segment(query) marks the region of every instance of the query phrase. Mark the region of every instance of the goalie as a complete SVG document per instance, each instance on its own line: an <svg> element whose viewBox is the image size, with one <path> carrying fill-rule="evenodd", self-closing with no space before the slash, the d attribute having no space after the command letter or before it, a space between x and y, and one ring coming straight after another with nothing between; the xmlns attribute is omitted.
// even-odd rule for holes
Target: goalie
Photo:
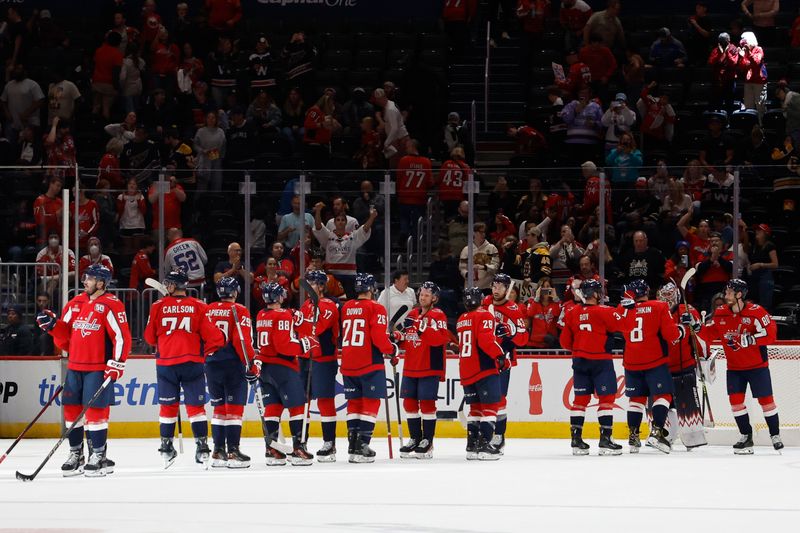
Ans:
<svg viewBox="0 0 800 533"><path fill-rule="evenodd" d="M697 386L697 369L698 361L696 357L698 347L692 345L693 336L687 335L677 343L669 345L669 368L672 376L674 389L673 403L670 407L665 428L668 432L667 438L672 445L678 436L688 450L708 444L703 427L703 419ZM657 295L658 300L666 302L670 307L671 315L676 323L682 322L695 331L700 331L700 316L695 308L687 304L679 304L679 291L675 283L669 282L659 289Z"/></svg>

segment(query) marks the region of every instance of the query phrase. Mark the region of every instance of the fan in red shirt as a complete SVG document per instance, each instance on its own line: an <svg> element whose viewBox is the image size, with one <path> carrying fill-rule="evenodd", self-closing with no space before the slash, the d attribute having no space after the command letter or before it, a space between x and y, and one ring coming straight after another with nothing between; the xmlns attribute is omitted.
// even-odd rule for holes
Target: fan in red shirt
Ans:
<svg viewBox="0 0 800 533"><path fill-rule="evenodd" d="M477 0L445 0L442 12L442 19L444 23L444 28L452 43L457 55L461 54L465 48L468 42L469 30L470 25L477 13L477 8L478 4Z"/></svg>
<svg viewBox="0 0 800 533"><path fill-rule="evenodd" d="M528 341L528 346L539 348L558 348L558 338L557 321L561 312L561 306L557 294L551 284L550 278L543 277L539 281L533 298L528 299L526 312L530 322L530 335Z"/></svg>
<svg viewBox="0 0 800 533"><path fill-rule="evenodd" d="M433 450L433 442L436 426L436 401L438 397L439 382L445 380L445 347L452 337L447 327L447 318L443 311L435 306L439 299L440 289L438 285L430 281L425 281L420 287L418 295L419 305L408 314L401 328L403 339L400 346L405 352L402 382L400 392L409 428L410 439L400 450L401 457L410 458L431 459Z"/></svg>
<svg viewBox="0 0 800 533"><path fill-rule="evenodd" d="M314 336L297 337L294 328L297 321L292 311L280 308L288 295L287 291L277 283L271 282L263 286L263 299L266 303L267 307L259 312L257 318L257 331L258 347L257 362L251 373L258 376L265 403L264 420L267 449L267 466L285 465L287 458L285 454L270 445L278 439L280 417L285 407L289 412L289 425L294 448L288 460L292 465L305 466L313 463L313 456L306 451L305 444L301 439L303 423L304 406L306 402L305 389L299 370L298 357L319 350L320 344ZM302 316L298 314L298 319L302 320Z"/></svg>
<svg viewBox="0 0 800 533"><path fill-rule="evenodd" d="M600 455L620 455L623 447L612 440L613 412L617 386L617 381L612 359L610 334L617 330L618 322L614 308L598 304L603 295L603 286L598 280L590 279L582 282L579 289L581 302L568 311L563 319L564 325L560 339L561 347L572 351L572 358L574 399L570 418L571 430L571 444L573 455L589 455L589 445L583 441L582 436L586 408L593 394L597 394L599 402L597 415L600 426L600 434L599 451Z"/></svg>
<svg viewBox="0 0 800 533"><path fill-rule="evenodd" d="M708 253L710 248L710 225L708 221L704 219L700 220L695 231L691 231L689 225L694 212L693 206L677 221L677 227L682 236L689 245L689 261L692 266L697 265L703 258L704 254Z"/></svg>
<svg viewBox="0 0 800 533"><path fill-rule="evenodd" d="M144 340L156 349L157 378L161 443L159 450L167 468L172 464L177 456L173 441L178 414L181 388L183 389L186 409L196 443L195 462L205 465L209 461L210 451L207 443L208 427L205 410L206 396L206 383L204 371L205 357L221 348L226 343L222 332L209 321L206 315L207 305L202 301L186 295L188 276L181 270L175 270L166 275L163 283L168 294L151 305L148 322L144 332Z"/></svg>
<svg viewBox="0 0 800 533"><path fill-rule="evenodd" d="M186 202L186 194L182 186L178 184L175 176L169 176L170 190L163 195L164 201L164 206L165 228L181 228L181 203ZM159 195L156 181L150 187L147 194L148 200L151 203L153 216L152 219L152 228L154 231L161 228L159 201Z"/></svg>
<svg viewBox="0 0 800 533"><path fill-rule="evenodd" d="M50 176L48 184L48 190L35 199L33 206L34 218L38 227L37 238L37 244L43 244L49 234L53 232L60 233L60 217L62 216L63 204L61 193L63 186L63 178L56 176Z"/></svg>
<svg viewBox="0 0 800 533"><path fill-rule="evenodd" d="M582 39L583 30L586 24L593 13L591 8L584 0L562 0L559 12L559 20L560 24L569 34L571 42L576 42Z"/></svg>
<svg viewBox="0 0 800 533"><path fill-rule="evenodd" d="M154 242L151 238L147 237L143 240L143 247L137 252L132 261L129 288L135 288L141 290L144 288L144 280L150 277L155 277L157 273L150 263L150 257L154 252L156 247Z"/></svg>
<svg viewBox="0 0 800 533"><path fill-rule="evenodd" d="M674 388L674 399L669 412L665 428L669 433L667 439L672 443L679 437L687 450L708 444L702 422L702 414L697 387L697 347L691 334L685 336L677 343L668 346L669 366ZM701 317L695 308L686 304L679 304L680 296L676 283L668 282L658 290L657 297L670 307L672 319L675 323L685 322L684 326L699 331Z"/></svg>
<svg viewBox="0 0 800 533"><path fill-rule="evenodd" d="M102 114L106 119L110 119L111 108L119 88L119 76L123 63L123 54L119 47L123 38L119 33L112 31L107 34L105 41L94 53L94 69L92 74L93 114L97 115Z"/></svg>
<svg viewBox="0 0 800 533"><path fill-rule="evenodd" d="M246 366L254 360L255 354L252 345L252 322L249 310L245 306L235 303L241 290L237 277L222 277L215 286L220 301L209 304L206 316L211 323L221 330L226 341L225 345L207 357L205 366L211 405L213 409L211 426L214 448L211 458L211 467L246 468L250 466L250 457L241 453L239 449L244 408L247 398Z"/></svg>
<svg viewBox="0 0 800 533"><path fill-rule="evenodd" d="M100 239L97 237L92 237L88 239L87 247L88 253L80 258L78 268L79 266L79 275L82 277L91 265L101 265L108 269L112 274L113 278L114 270L113 264L109 256L102 253L102 247Z"/></svg>
<svg viewBox="0 0 800 533"><path fill-rule="evenodd" d="M591 87L592 77L592 72L589 66L581 60L579 60L578 52L574 50L569 50L566 55L566 61L569 66L569 70L565 74L565 79L562 81L557 81L557 86L565 92L565 97L570 100L576 98L579 92L584 89Z"/></svg>
<svg viewBox="0 0 800 533"><path fill-rule="evenodd" d="M510 298L510 292L511 278L507 274L499 273L494 275L491 287L491 295L485 297L482 303L484 307L494 313L496 326L495 335L509 362L508 368L501 368L500 376L501 398L498 405L496 425L492 444L502 455L505 444L505 432L507 425L507 413L506 409L511 367L516 366L516 349L526 346L528 338L526 310Z"/></svg>
<svg viewBox="0 0 800 533"><path fill-rule="evenodd" d="M88 198L81 183L79 190L78 214L77 219L79 238L79 245L81 249L86 249L87 243L89 238L94 236L98 233L100 221L99 205L93 200ZM71 201L69 208L69 213L71 224L71 235L75 234L75 202Z"/></svg>
<svg viewBox="0 0 800 533"><path fill-rule="evenodd" d="M155 0L145 0L142 10L141 18L142 22L141 38L142 42L147 43L152 42L157 35L159 29L163 24L161 16L157 13Z"/></svg>
<svg viewBox="0 0 800 533"><path fill-rule="evenodd" d="M589 43L581 48L578 56L581 62L585 63L589 67L593 81L597 81L604 85L606 85L617 69L617 62L613 54L609 48L603 44L603 38L596 34L592 34L589 39Z"/></svg>
<svg viewBox="0 0 800 533"><path fill-rule="evenodd" d="M499 369L507 368L509 363L495 335L496 326L494 314L481 306L483 296L479 288L474 287L464 290L464 303L467 311L458 318L456 326L459 344L459 368L460 382L464 389L464 401L469 406L468 415L466 456L467 460L496 460L500 458L501 452L493 444L498 409L501 399L501 389Z"/></svg>
<svg viewBox="0 0 800 533"><path fill-rule="evenodd" d="M778 409L774 400L768 359L767 346L775 342L777 335L777 327L768 312L759 305L745 300L748 288L746 282L740 279L731 279L726 286L724 294L725 304L714 310L713 319L700 332L701 345L703 349L716 340L722 341L728 367L726 377L729 399L737 426L741 434L738 442L733 446L735 454L753 454L753 431L745 402L745 396L749 385L753 397L757 399L761 406L774 448L778 451L784 447L780 435Z"/></svg>
<svg viewBox="0 0 800 533"><path fill-rule="evenodd" d="M334 131L340 127L339 123L333 118L333 113L335 108L333 98L326 94L321 97L314 105L310 107L306 113L304 123L304 134L303 141L306 145L317 146L328 148Z"/></svg>
<svg viewBox="0 0 800 533"><path fill-rule="evenodd" d="M441 203L443 211L447 214L457 213L459 203L467 198L464 192L464 184L473 177L473 172L469 165L465 162L465 153L463 147L457 146L450 151L450 159L446 160L442 165L439 172L438 187L438 196Z"/></svg>
<svg viewBox="0 0 800 533"><path fill-rule="evenodd" d="M319 342L319 348L306 353L300 361L302 384L308 384L309 360L311 367L311 399L316 399L320 414L323 437L323 446L316 454L318 462L336 462L336 408L335 404L336 388L336 378L338 370L339 309L336 303L325 295L329 276L321 269L307 271L305 278L320 300L317 310L309 297L299 309L304 321L297 327L299 335L316 337Z"/></svg>
<svg viewBox="0 0 800 533"><path fill-rule="evenodd" d="M208 24L210 28L219 31L230 31L236 26L241 19L243 14L241 4L241 0L205 0L205 5L208 12Z"/></svg>
<svg viewBox="0 0 800 533"><path fill-rule="evenodd" d="M414 139L408 139L406 143L406 155L400 158L396 171L396 191L400 214L400 227L402 236L416 235L418 217L423 215L428 196L428 192L434 185L431 160L419 154L419 142Z"/></svg>
<svg viewBox="0 0 800 533"><path fill-rule="evenodd" d="M600 201L600 178L598 174L597 167L592 161L586 161L581 166L583 176L586 180L583 199L583 203L575 208L577 211L585 216L591 216L598 205ZM609 179L605 178L604 190L605 198L605 212L607 223L613 224L613 211L611 208L611 183Z"/></svg>
<svg viewBox="0 0 800 533"><path fill-rule="evenodd" d="M43 310L37 316L37 323L42 330L51 334L56 345L69 354L62 398L65 424L69 428L83 410L84 403L102 387L105 380L119 381L123 374L126 360L131 348L131 337L123 303L105 290L111 280L111 272L98 264L88 269L83 281L85 292L70 300L64 307L60 321L51 310ZM85 413L91 456L86 464L83 452L84 425L80 423L69 433L70 455L62 467L62 474L68 477L84 473L88 476L104 476L113 472L115 463L106 457L106 445L110 407L114 399L113 386L107 386Z"/></svg>
<svg viewBox="0 0 800 533"><path fill-rule="evenodd" d="M349 463L371 463L375 461L375 452L369 447L381 400L387 395L384 358L389 358L394 366L397 362L398 346L391 341L387 332L388 321L385 307L373 300L378 287L372 274L356 273L354 290L358 299L347 301L341 309L341 371L344 381L345 396L348 401L347 410L347 422L349 442ZM394 331L397 337L402 335Z"/></svg>
<svg viewBox="0 0 800 533"><path fill-rule="evenodd" d="M672 399L673 385L669 367L668 346L676 345L685 335L684 328L678 326L671 316L668 303L657 300L649 300L649 286L643 279L635 279L627 285L621 303L619 331L625 335L625 346L623 358L623 366L625 370L626 395L629 399L627 417L629 429L629 443L631 453L638 453L641 446L639 431L648 396L653 399L651 432L647 444L664 453L670 453L671 445L664 428Z"/></svg>

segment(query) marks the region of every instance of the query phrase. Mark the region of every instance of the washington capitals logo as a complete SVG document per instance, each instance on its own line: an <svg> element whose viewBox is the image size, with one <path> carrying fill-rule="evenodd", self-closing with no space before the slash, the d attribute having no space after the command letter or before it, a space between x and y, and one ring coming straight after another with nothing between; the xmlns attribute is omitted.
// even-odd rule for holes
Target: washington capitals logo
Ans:
<svg viewBox="0 0 800 533"><path fill-rule="evenodd" d="M93 332L99 331L101 326L93 316L94 312L90 312L86 318L78 320L77 319L73 325L73 328L80 331L83 338L87 337Z"/></svg>

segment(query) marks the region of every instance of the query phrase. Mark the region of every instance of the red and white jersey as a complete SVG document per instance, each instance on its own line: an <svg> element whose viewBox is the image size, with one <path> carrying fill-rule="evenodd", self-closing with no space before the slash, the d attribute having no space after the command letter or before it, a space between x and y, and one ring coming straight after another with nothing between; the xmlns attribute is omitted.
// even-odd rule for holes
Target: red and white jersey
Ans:
<svg viewBox="0 0 800 533"><path fill-rule="evenodd" d="M389 338L387 330L388 324L387 314L384 306L372 300L364 299L357 299L346 302L342 307L340 312L341 322L341 373L345 376L359 376L384 369L384 361L383 354L390 354L394 353L394 347Z"/></svg>
<svg viewBox="0 0 800 533"><path fill-rule="evenodd" d="M134 258L131 267L131 275L129 285L130 288L140 289L144 287L144 282L146 278L156 276L157 273L155 269L151 267L149 256L144 249L140 249Z"/></svg>
<svg viewBox="0 0 800 533"><path fill-rule="evenodd" d="M445 346L451 340L451 335L447 327L447 318L442 310L434 307L424 314L420 306L410 311L406 319L413 320L413 326L404 330L405 338L400 347L405 351L403 375L415 378L433 376L438 376L442 382L445 377Z"/></svg>
<svg viewBox="0 0 800 533"><path fill-rule="evenodd" d="M187 296L165 296L151 306L148 322L144 332L144 338L147 343L156 347L156 364L163 366L170 366L188 362L203 363L206 355L215 352L225 344L225 338L220 330L211 323L207 317L207 306L203 301Z"/></svg>
<svg viewBox="0 0 800 533"><path fill-rule="evenodd" d="M431 160L427 157L416 155L406 155L399 160L396 172L396 193L399 204L424 206L427 201L427 192L433 185L432 169Z"/></svg>
<svg viewBox="0 0 800 533"><path fill-rule="evenodd" d="M544 347L544 341L546 334L558 338L557 324L556 323L561 313L561 305L557 302L551 302L546 305L535 301L532 297L528 302L526 311L528 316L531 320L530 331L530 335L528 341L528 346L540 347Z"/></svg>
<svg viewBox="0 0 800 533"><path fill-rule="evenodd" d="M628 370L640 371L650 369L668 363L669 347L675 345L681 336L680 329L670 314L669 306L666 302L655 300L649 300L641 302L636 302L633 309L618 309L619 323L619 331L624 334L625 344L623 355L623 367Z"/></svg>
<svg viewBox="0 0 800 533"><path fill-rule="evenodd" d="M292 310L282 308L271 309L265 308L258 313L256 323L258 350L256 358L266 364L276 364L285 366L299 372L299 365L297 357L303 354L303 348L294 331L296 319Z"/></svg>
<svg viewBox="0 0 800 533"><path fill-rule="evenodd" d="M757 368L768 367L767 345L775 342L777 335L777 328L770 315L763 307L750 302L746 302L741 312L735 313L726 305L718 307L714 312L712 321L701 330L700 337L707 345L716 340L722 343L727 360L728 370L748 370ZM746 347L739 347L735 349L727 345L727 337L731 335L737 344L741 334L750 334L755 338L756 344Z"/></svg>
<svg viewBox="0 0 800 533"><path fill-rule="evenodd" d="M442 13L442 20L449 22L468 22L473 18L477 11L477 0L445 0Z"/></svg>
<svg viewBox="0 0 800 533"><path fill-rule="evenodd" d="M86 293L81 293L67 303L63 310L62 315L51 332L56 346L69 353L68 369L79 371L103 371L108 360L125 361L130 353L131 345L131 337L124 304L115 296L109 293L104 293L92 301Z"/></svg>
<svg viewBox="0 0 800 533"><path fill-rule="evenodd" d="M509 301L499 304L495 303L492 296L490 295L484 298L482 306L487 309L494 309L495 323L502 323L508 325L510 330L515 333L510 337L498 338L498 341L504 349L510 356L512 366L516 366L516 347L523 347L528 343L527 322L527 314L526 310L515 302Z"/></svg>
<svg viewBox="0 0 800 533"><path fill-rule="evenodd" d="M79 263L79 276L83 277L83 274L87 268L93 264L98 264L103 266L110 270L113 277L114 271L113 263L108 255L102 254L94 261L88 254L81 257Z"/></svg>
<svg viewBox="0 0 800 533"><path fill-rule="evenodd" d="M311 356L315 361L322 362L337 361L339 330L339 308L333 300L324 297L319 300L319 316L315 317L314 305L310 298L306 300L301 307L300 311L303 317L303 321L297 328L298 333L304 336L311 336L313 327L313 332L319 342L320 346L312 351ZM308 353L303 355L307 357Z"/></svg>
<svg viewBox="0 0 800 533"><path fill-rule="evenodd" d="M560 341L562 347L572 351L573 358L582 358L596 360L611 359L610 348L607 344L609 340L609 335L619 329L617 314L615 309L604 305L597 305L577 304L567 312L564 318L564 327L561 334Z"/></svg>
<svg viewBox="0 0 800 533"><path fill-rule="evenodd" d="M438 193L440 201L460 201L465 200L464 183L467 182L472 174L472 169L463 160L453 160L451 159L444 162L440 170L438 185Z"/></svg>
<svg viewBox="0 0 800 533"><path fill-rule="evenodd" d="M669 365L671 373L678 373L685 370L696 367L696 362L690 347L691 335L687 335L677 343L669 345ZM679 323L681 315L686 312L687 306L681 303L672 314L672 318L675 323ZM701 318L695 307L689 306L689 311L697 322L700 323Z"/></svg>
<svg viewBox="0 0 800 533"><path fill-rule="evenodd" d="M497 358L503 355L503 350L498 343L494 334L495 326L495 320L494 315L484 308L479 308L473 311L466 312L459 317L456 327L459 341L459 368L461 385L470 385L488 376L498 373Z"/></svg>
<svg viewBox="0 0 800 533"><path fill-rule="evenodd" d="M562 330L565 326L565 318L572 309L580 304L573 299L565 299L561 307L561 311L556 323L559 329ZM568 290L570 285L567 285Z"/></svg>
<svg viewBox="0 0 800 533"><path fill-rule="evenodd" d="M84 204L79 204L78 211L78 229L86 234L80 238L81 245L85 244L89 237L96 235L99 228L100 218L100 213L98 204L93 200L89 200ZM75 227L75 203L74 201L69 204L69 214L71 222L71 234L74 235Z"/></svg>
<svg viewBox="0 0 800 533"><path fill-rule="evenodd" d="M238 359L243 362L253 361L255 356L252 339L252 322L250 312L245 306L232 302L217 301L208 305L206 312L207 319L223 333L225 344L207 357L206 362L216 362L231 359ZM239 323L239 327L237 327L233 311L234 306ZM242 345L246 351L242 352ZM241 337L239 332L241 329Z"/></svg>
<svg viewBox="0 0 800 533"><path fill-rule="evenodd" d="M62 261L63 248L60 244L58 248L54 253L47 245L39 251L36 258L36 263L56 263L59 267L45 266L36 266L37 275L42 276L55 276L59 275ZM68 272L74 272L76 267L75 254L70 248L68 251Z"/></svg>
<svg viewBox="0 0 800 533"><path fill-rule="evenodd" d="M202 283L205 279L205 265L208 260L206 253L200 243L194 239L190 238L181 238L175 240L167 246L165 253L165 260L169 270L174 270L181 267L188 276L190 284Z"/></svg>

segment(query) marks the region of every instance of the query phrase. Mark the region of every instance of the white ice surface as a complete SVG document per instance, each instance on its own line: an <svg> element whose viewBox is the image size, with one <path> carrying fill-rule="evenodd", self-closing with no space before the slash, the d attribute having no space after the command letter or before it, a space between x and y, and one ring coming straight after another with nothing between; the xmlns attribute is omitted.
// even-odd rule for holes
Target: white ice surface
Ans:
<svg viewBox="0 0 800 533"><path fill-rule="evenodd" d="M0 466L0 531L149 531L237 533L243 531L296 532L421 532L446 533L527 531L540 532L692 532L715 533L800 531L800 448L785 449L782 456L768 447L757 447L755 456L734 456L730 447L706 447L687 454L681 447L669 456L647 448L635 457L626 453L620 457L597 457L596 442L592 442L592 456L572 457L567 440L509 440L505 457L496 462L465 461L462 439L438 439L433 461L388 459L385 437L372 441L379 457L375 464L347 464L345 439L338 439L339 462L305 467L265 467L263 441L245 438L241 449L254 458L250 469L201 471L193 464L193 453L185 454L166 472L161 468L156 439L111 440L108 455L117 462L117 472L105 478L61 478L60 467L68 451L65 443L35 481L26 484L15 479L15 470L31 473L54 443L52 439L23 441ZM320 441L312 438L310 450L315 452ZM11 443L0 439L0 451ZM186 452L195 449L189 438Z"/></svg>

